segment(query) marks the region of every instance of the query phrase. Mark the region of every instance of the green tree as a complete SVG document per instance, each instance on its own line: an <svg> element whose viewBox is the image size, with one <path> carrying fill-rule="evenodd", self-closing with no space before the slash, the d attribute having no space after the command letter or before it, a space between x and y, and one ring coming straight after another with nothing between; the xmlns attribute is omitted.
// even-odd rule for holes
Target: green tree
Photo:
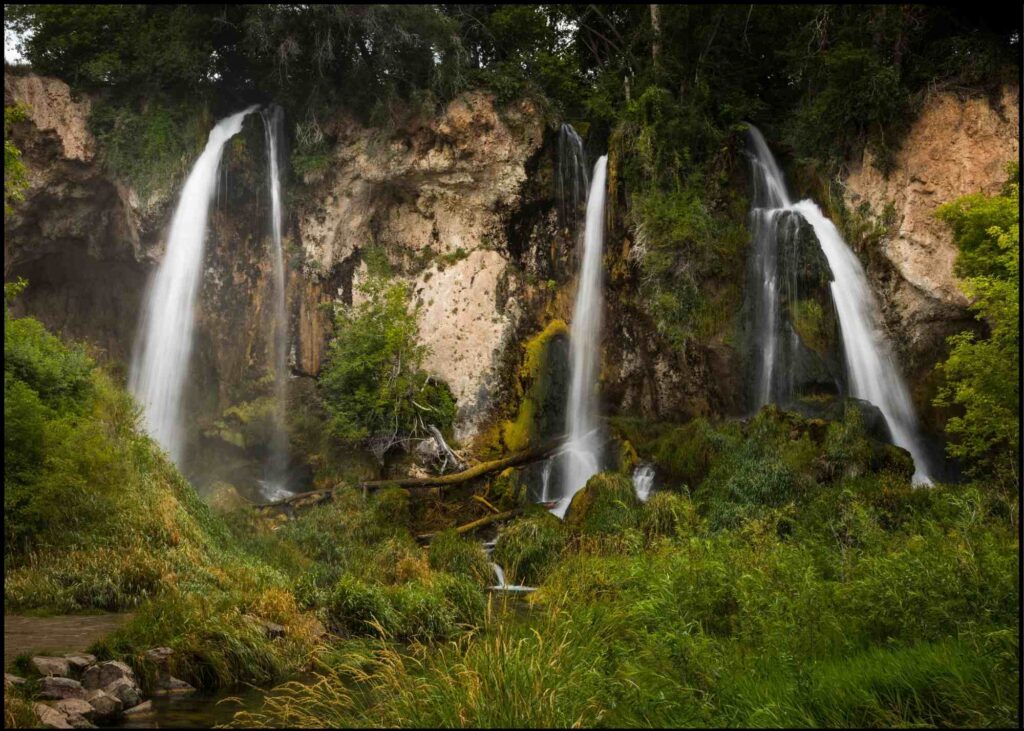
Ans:
<svg viewBox="0 0 1024 731"><path fill-rule="evenodd" d="M994 196L972 195L963 197L940 208L936 214L951 226L959 251L955 272L963 279L963 290L971 300L970 309L988 326L989 336L981 339L971 332L963 332L948 338L951 349L949 357L939 368L945 380L935 400L937 406L959 406L963 413L950 419L945 429L951 438L948 450L952 456L964 459L974 474L991 476L1012 485L1019 484L1019 229L1019 170L1014 163L1010 168L1011 176L1002 194Z"/></svg>
<svg viewBox="0 0 1024 731"><path fill-rule="evenodd" d="M28 184L25 166L21 158L21 152L9 137L10 127L13 123L23 120L26 115L26 108L19 104L4 108L4 142L5 152L4 175L4 212L5 218L10 212L12 203L23 200L24 190Z"/></svg>
<svg viewBox="0 0 1024 731"><path fill-rule="evenodd" d="M415 312L410 310L408 285L371 275L358 289L364 298L358 305L336 308L334 321L335 335L329 346L327 362L319 378L320 392L329 415L332 433L343 441L366 444L381 461L385 453L408 438L425 435L431 425L444 432L450 429L455 416L455 401L446 384L425 372L421 367L428 350L418 343L418 325Z"/></svg>

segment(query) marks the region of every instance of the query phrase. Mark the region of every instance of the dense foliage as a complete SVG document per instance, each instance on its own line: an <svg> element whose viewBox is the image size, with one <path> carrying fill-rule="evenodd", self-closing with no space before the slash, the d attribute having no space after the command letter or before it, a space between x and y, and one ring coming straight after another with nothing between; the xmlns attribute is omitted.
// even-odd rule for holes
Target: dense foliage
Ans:
<svg viewBox="0 0 1024 731"><path fill-rule="evenodd" d="M937 214L952 227L959 252L955 270L962 279L964 292L971 300L970 309L988 326L989 336L981 338L968 331L949 338L951 348L949 357L939 368L946 380L936 399L937 405L962 407L962 414L950 418L945 431L953 438L948 447L950 455L966 460L977 475L994 477L1013 489L1019 488L1020 321L1019 306L1019 169L1013 163L1004 192L996 196L970 195L941 207Z"/></svg>
<svg viewBox="0 0 1024 731"><path fill-rule="evenodd" d="M21 152L9 137L10 125L24 119L25 115L24 107L16 105L4 108L4 146L5 150L4 171L4 211L5 219L10 211L10 204L19 201L23 198L23 192L27 184L27 178L25 166L21 159Z"/></svg>
<svg viewBox="0 0 1024 731"><path fill-rule="evenodd" d="M408 287L403 283L372 275L358 288L362 300L351 307L338 306L334 322L335 334L329 346L326 364L319 378L320 392L327 408L332 431L338 438L352 442L368 441L379 458L393 445L408 437L425 435L431 425L445 432L451 427L455 413L455 402L446 384L425 372L421 367L428 350L418 343L418 320L410 308Z"/></svg>

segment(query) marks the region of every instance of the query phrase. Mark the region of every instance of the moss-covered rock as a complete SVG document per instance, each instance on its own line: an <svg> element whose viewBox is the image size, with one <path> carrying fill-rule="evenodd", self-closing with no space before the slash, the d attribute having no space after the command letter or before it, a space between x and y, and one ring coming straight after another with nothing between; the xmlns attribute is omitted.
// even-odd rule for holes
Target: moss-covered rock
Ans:
<svg viewBox="0 0 1024 731"><path fill-rule="evenodd" d="M514 419L503 422L500 428L500 439L508 451L520 451L539 441L559 434L564 425L564 402L568 381L568 327L562 319L556 319L549 322L542 331L523 343L523 359L516 376L515 385L515 395L518 401L518 408Z"/></svg>
<svg viewBox="0 0 1024 731"><path fill-rule="evenodd" d="M614 534L637 526L640 504L635 494L631 479L616 473L598 473L590 478L584 488L575 494L566 512L565 525L573 532L579 534Z"/></svg>

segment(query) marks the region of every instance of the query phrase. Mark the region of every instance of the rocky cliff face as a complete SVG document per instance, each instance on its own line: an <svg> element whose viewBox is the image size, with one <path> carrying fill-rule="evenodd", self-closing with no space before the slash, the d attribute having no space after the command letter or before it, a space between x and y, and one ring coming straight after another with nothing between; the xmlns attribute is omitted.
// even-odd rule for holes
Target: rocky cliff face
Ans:
<svg viewBox="0 0 1024 731"><path fill-rule="evenodd" d="M11 137L22 152L29 183L24 202L16 206L5 224L4 251L5 282L24 276L31 284L15 305L15 313L29 312L69 337L88 340L116 361L125 362L130 354L131 330L146 278L138 220L130 203L131 191L105 175L95 158L96 144L86 125L90 106L87 99L73 100L68 86L55 78L4 74L5 106L22 102L28 109L27 119L12 126Z"/></svg>
<svg viewBox="0 0 1024 731"><path fill-rule="evenodd" d="M1006 164L1019 156L1019 87L1006 87L998 98L962 97L950 92L937 93L928 99L897 153L895 169L886 177L873 166L869 151L853 166L845 181L845 201L850 208L864 212L869 220L882 221L889 232L883 236L877 252L868 252L868 275L881 298L884 315L898 353L913 385L919 408L928 414L931 388L926 383L934 365L944 357L946 336L975 325L952 270L957 252L948 227L933 216L937 207L963 195L980 192L990 194L997 192L1006 180Z"/></svg>
<svg viewBox="0 0 1024 731"><path fill-rule="evenodd" d="M457 434L464 439L476 433L498 390L501 358L524 314L517 292L524 284L509 226L520 210L528 165L545 140L540 114L529 102L499 112L491 96L481 93L460 95L437 118L415 121L385 137L346 118L338 119L334 132L338 138L329 170L319 181L311 181L309 200L297 213L297 232L308 270L326 273L324 289L307 293L317 303L325 293L350 300L366 270L365 260L370 249L385 255L394 273L412 283L419 306L421 341L431 349L425 368L446 381L458 401ZM326 342L327 314L302 305L298 367L309 374L318 371Z"/></svg>

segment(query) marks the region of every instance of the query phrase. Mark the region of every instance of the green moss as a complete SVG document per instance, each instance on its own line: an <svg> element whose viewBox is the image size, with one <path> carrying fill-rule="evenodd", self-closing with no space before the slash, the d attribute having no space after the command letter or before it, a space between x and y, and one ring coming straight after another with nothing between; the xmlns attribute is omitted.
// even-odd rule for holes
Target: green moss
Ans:
<svg viewBox="0 0 1024 731"><path fill-rule="evenodd" d="M803 343L823 357L827 356L832 347L828 325L821 304L815 300L801 299L789 302L789 316L792 323Z"/></svg>
<svg viewBox="0 0 1024 731"><path fill-rule="evenodd" d="M640 504L636 496L631 480L623 475L615 473L600 473L591 477L584 488L575 494L565 514L565 525L571 531L578 534L596 534L613 535L637 527Z"/></svg>
<svg viewBox="0 0 1024 731"><path fill-rule="evenodd" d="M557 431L560 414L555 413L552 402L563 396L552 388L552 371L555 366L551 358L551 348L553 343L568 337L568 327L563 320L557 319L549 322L542 331L523 343L523 360L517 372L515 381L516 395L519 406L514 420L504 422L501 428L501 440L508 451L519 451L525 449L542 437Z"/></svg>

